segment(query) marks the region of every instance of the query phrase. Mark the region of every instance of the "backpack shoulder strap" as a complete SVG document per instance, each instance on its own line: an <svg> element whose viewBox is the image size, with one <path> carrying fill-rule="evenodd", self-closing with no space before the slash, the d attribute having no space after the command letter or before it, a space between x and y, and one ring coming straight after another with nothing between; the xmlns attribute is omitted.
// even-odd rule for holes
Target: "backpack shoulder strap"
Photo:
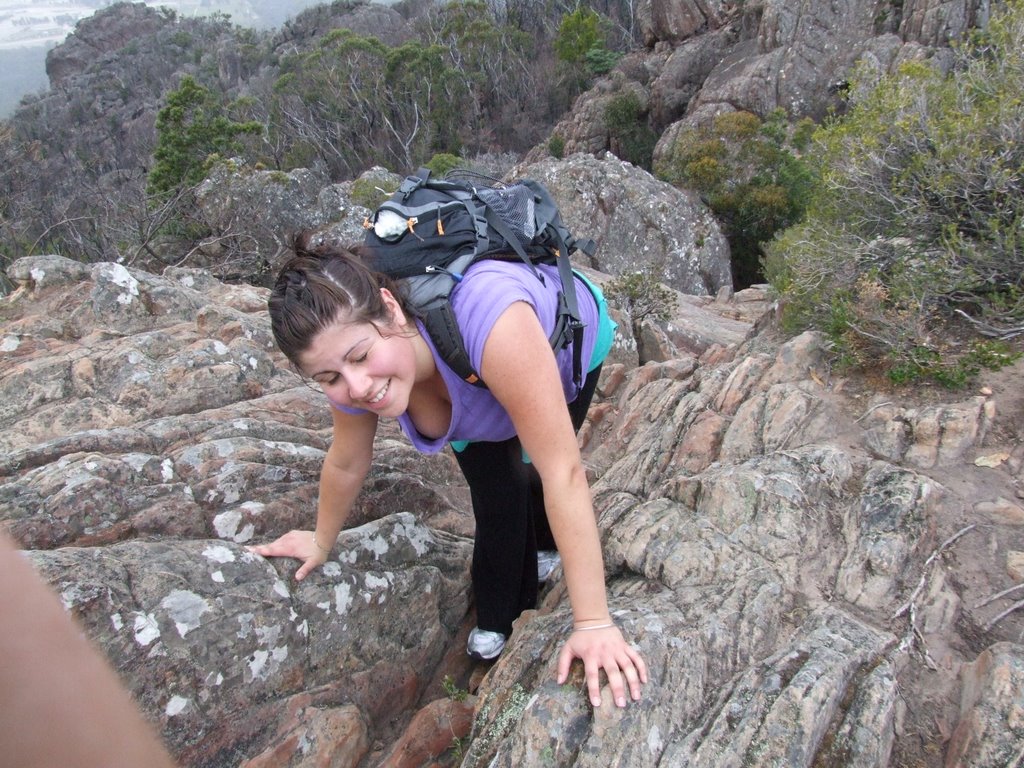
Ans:
<svg viewBox="0 0 1024 768"><path fill-rule="evenodd" d="M442 360L465 381L476 386L483 388L487 387L474 369L469 359L462 336L450 303L445 300L422 312L421 320Z"/></svg>

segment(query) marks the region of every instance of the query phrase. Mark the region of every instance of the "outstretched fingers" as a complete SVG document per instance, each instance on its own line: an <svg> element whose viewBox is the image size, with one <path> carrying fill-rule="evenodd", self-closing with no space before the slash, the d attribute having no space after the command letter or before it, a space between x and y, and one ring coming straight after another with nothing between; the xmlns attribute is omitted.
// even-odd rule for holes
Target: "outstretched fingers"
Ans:
<svg viewBox="0 0 1024 768"><path fill-rule="evenodd" d="M637 701L641 699L641 688L648 680L646 665L638 652L626 643L618 629L612 627L607 629L594 632L574 632L560 653L557 671L557 679L560 684L567 679L573 657L583 660L588 697L594 707L599 707L601 702L601 670L605 673L614 703L621 708L627 705L627 688L630 700Z"/></svg>
<svg viewBox="0 0 1024 768"><path fill-rule="evenodd" d="M291 557L302 561L302 565L297 570L295 576L298 581L302 580L312 571L326 560L326 553L317 546L312 532L293 530L281 536L273 542L249 547L250 551L265 557Z"/></svg>

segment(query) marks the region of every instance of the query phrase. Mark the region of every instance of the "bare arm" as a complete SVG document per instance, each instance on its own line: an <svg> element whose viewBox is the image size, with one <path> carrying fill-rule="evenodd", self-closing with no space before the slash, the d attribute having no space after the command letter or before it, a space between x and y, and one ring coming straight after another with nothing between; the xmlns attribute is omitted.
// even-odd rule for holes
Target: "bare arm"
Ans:
<svg viewBox="0 0 1024 768"><path fill-rule="evenodd" d="M556 364L546 336L532 308L521 301L510 306L498 319L485 344L481 372L491 391L509 413L525 450L541 476L548 519L562 558L576 629L612 624L606 598L603 562L595 514L578 446L566 405ZM565 681L573 657L583 659L591 701L599 705L599 671L604 668L617 704L625 706L624 677L633 699L640 698L640 684L647 681L646 666L637 653L628 645L617 628L574 631L559 657L558 682Z"/></svg>
<svg viewBox="0 0 1024 768"><path fill-rule="evenodd" d="M64 611L57 598L6 538L0 533L0 667L0 742L3 746L2 764L30 768L47 768L52 765L73 768L145 766L149 768L173 768L174 763L104 657L92 647L80 629Z"/></svg>
<svg viewBox="0 0 1024 768"><path fill-rule="evenodd" d="M266 557L281 556L292 557L304 561L296 573L296 579L301 580L314 569L324 563L346 521L371 465L377 418L374 414L347 414L332 408L333 422L333 439L321 470L316 526L314 531L296 530L288 532L269 544L253 546L251 550Z"/></svg>

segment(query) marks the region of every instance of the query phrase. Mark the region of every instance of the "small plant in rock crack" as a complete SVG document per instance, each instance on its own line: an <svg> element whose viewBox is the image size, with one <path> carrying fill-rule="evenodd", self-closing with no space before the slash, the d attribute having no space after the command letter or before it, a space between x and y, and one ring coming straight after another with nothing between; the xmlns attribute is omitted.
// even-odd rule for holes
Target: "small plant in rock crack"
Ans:
<svg viewBox="0 0 1024 768"><path fill-rule="evenodd" d="M458 686L450 675L446 675L442 682L442 688L447 696L452 700L458 702L464 702L468 696L468 691Z"/></svg>

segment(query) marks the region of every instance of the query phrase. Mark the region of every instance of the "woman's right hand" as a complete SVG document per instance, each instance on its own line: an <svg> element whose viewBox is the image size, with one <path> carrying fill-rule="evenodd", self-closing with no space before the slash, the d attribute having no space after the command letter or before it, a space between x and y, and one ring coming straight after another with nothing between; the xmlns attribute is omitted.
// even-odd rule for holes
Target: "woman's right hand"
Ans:
<svg viewBox="0 0 1024 768"><path fill-rule="evenodd" d="M289 557L301 560L302 564L296 572L295 576L296 580L301 581L312 571L327 561L329 550L325 551L315 539L315 532L307 530L292 530L270 543L261 545L256 545L249 547L250 551L265 557Z"/></svg>

